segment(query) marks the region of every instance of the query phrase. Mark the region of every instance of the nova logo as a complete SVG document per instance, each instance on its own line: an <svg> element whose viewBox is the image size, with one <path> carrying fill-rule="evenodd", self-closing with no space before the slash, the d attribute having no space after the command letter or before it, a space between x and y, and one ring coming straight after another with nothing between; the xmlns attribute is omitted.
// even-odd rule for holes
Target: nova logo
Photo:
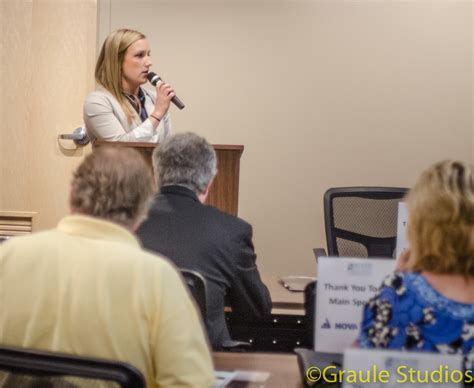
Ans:
<svg viewBox="0 0 474 388"><path fill-rule="evenodd" d="M322 326L320 327L323 329L330 329L331 327L331 325L328 319L326 317L326 319Z"/></svg>
<svg viewBox="0 0 474 388"><path fill-rule="evenodd" d="M358 325L354 323L336 323L335 325L335 329L344 330L356 330L358 329Z"/></svg>

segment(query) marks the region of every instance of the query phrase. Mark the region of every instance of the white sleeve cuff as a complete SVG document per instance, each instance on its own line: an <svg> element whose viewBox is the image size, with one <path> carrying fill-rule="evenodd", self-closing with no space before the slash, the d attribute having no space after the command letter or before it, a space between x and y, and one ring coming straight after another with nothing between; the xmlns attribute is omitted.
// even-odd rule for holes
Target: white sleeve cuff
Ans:
<svg viewBox="0 0 474 388"><path fill-rule="evenodd" d="M138 127L134 130L136 138L138 139L149 138L156 134L156 130L149 119L147 119Z"/></svg>

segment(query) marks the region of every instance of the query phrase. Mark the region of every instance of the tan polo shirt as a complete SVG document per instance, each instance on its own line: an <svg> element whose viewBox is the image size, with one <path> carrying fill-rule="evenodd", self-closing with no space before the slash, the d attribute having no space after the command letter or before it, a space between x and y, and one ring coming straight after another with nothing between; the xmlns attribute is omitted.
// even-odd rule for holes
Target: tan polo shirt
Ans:
<svg viewBox="0 0 474 388"><path fill-rule="evenodd" d="M213 384L213 368L208 346L196 308L175 268L162 258L142 250L134 236L119 225L90 217L75 215L64 218L55 229L23 237L15 237L0 246L0 344L62 352L128 362L138 368L145 376L148 387L207 387Z"/></svg>

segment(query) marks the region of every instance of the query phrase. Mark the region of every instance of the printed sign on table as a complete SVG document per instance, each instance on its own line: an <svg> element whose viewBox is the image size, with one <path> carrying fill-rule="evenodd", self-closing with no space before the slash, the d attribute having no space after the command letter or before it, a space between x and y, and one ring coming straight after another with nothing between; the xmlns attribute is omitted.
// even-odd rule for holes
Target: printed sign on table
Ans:
<svg viewBox="0 0 474 388"><path fill-rule="evenodd" d="M408 248L408 245L406 233L406 229L408 218L408 211L407 206L405 202L398 202L398 210L397 233L396 256L397 259L401 253L404 249Z"/></svg>
<svg viewBox="0 0 474 388"><path fill-rule="evenodd" d="M316 302L315 337L315 350L320 352L337 353L343 353L344 349L350 347L358 334L364 305L378 290L384 278L395 269L395 260L387 259L373 259L326 257L320 257L318 261L318 276Z"/></svg>
<svg viewBox="0 0 474 388"><path fill-rule="evenodd" d="M462 355L447 355L422 352L406 352L391 350L347 349L344 354L343 368L344 372L342 378L343 388L401 388L405 387L440 388L454 388L461 387L465 378L467 382L473 383L472 371L464 371L462 365Z"/></svg>

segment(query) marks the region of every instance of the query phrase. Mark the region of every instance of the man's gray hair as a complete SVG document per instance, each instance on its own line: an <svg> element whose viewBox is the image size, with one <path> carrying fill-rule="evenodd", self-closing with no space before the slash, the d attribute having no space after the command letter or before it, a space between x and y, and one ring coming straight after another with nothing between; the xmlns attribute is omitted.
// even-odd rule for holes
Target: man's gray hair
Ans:
<svg viewBox="0 0 474 388"><path fill-rule="evenodd" d="M179 185L187 187L196 193L201 194L205 192L208 185L217 173L217 167L216 154L212 146L202 137L190 132L172 135L158 146L153 155L153 160L157 181L160 188L164 186L173 185Z"/></svg>
<svg viewBox="0 0 474 388"><path fill-rule="evenodd" d="M108 220L129 228L135 227L146 217L153 195L153 183L151 169L147 166L143 157L136 151L130 148L106 146L101 146L85 158L74 173L71 188L70 204L73 211L87 215Z"/></svg>

